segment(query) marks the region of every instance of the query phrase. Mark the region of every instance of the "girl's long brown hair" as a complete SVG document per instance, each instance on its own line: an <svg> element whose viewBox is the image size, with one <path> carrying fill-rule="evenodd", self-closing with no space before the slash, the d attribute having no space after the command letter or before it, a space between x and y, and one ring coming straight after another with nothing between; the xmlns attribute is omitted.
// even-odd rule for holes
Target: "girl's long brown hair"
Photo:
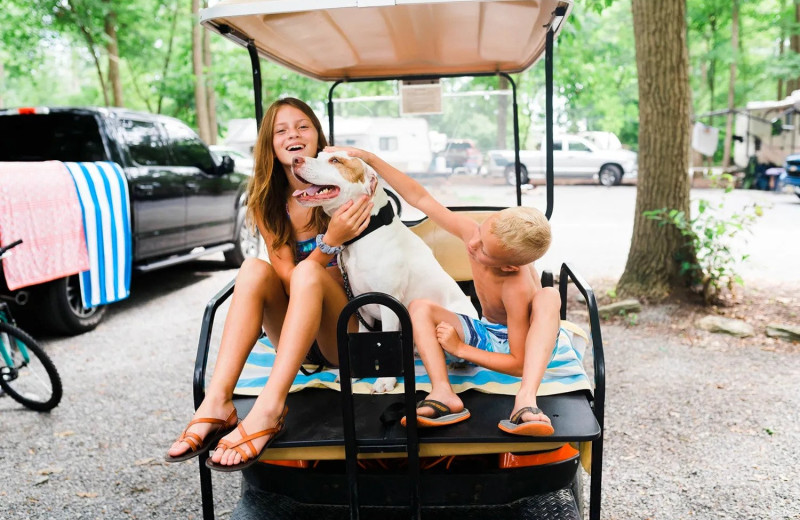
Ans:
<svg viewBox="0 0 800 520"><path fill-rule="evenodd" d="M274 125L278 110L287 105L301 110L309 119L318 132L317 153L323 149L327 144L320 122L310 107L304 102L295 98L283 98L272 103L263 117L254 150L254 158L255 164L254 173L249 182L247 203L248 213L252 223L261 222L274 237L271 246L273 250L289 243L293 248L295 242L293 230L286 208L289 192L289 183L282 165L277 161L273 145ZM315 207L305 229L314 229L322 232L327 228L330 218L320 207Z"/></svg>

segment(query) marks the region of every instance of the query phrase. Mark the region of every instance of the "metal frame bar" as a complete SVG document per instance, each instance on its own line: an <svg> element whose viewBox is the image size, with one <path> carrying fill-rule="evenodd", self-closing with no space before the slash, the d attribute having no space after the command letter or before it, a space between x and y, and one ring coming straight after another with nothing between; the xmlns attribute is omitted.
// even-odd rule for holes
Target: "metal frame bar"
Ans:
<svg viewBox="0 0 800 520"><path fill-rule="evenodd" d="M342 405L342 411L345 447L347 481L351 520L358 520L360 515L358 487L358 463L359 443L355 429L355 418L351 379L350 355L348 325L350 318L360 307L370 304L377 304L387 307L395 313L400 322L402 349L402 360L404 380L405 415L409 418L416 417L415 402L415 376L413 345L413 334L410 316L404 305L397 299L387 294L370 292L355 297L346 304L340 314L337 325L337 334ZM408 456L408 476L410 496L409 509L411 518L417 519L421 517L419 449L419 441L416 420L408 420L406 426L407 435L405 449ZM386 449L399 448L394 441L387 441L379 447Z"/></svg>
<svg viewBox="0 0 800 520"><path fill-rule="evenodd" d="M595 417L600 427L600 436L592 442L590 494L590 520L600 520L601 502L603 445L604 433L605 375L604 352L596 299L590 286L568 263L562 263L559 278L559 291L561 299L561 308L560 313L561 319L566 319L567 295L567 289L570 279L574 283L585 299L589 314L590 324L590 332L594 361L594 376L595 388L592 406Z"/></svg>
<svg viewBox="0 0 800 520"><path fill-rule="evenodd" d="M204 387L207 363L209 355L211 335L214 319L217 311L224 301L230 297L234 290L235 280L234 278L207 303L203 317L193 377L193 393L195 410L199 407L205 396ZM208 452L199 455L199 465L202 508L204 520L214 520L214 513L213 492L211 476L211 471L205 464L208 457Z"/></svg>

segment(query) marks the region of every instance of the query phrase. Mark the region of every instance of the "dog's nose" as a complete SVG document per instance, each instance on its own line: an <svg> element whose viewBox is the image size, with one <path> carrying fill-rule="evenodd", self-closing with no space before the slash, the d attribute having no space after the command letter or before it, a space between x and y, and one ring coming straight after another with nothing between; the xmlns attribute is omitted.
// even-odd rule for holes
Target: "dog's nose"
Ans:
<svg viewBox="0 0 800 520"><path fill-rule="evenodd" d="M301 156L295 156L293 159L293 165L296 166L300 166L304 164L305 160L305 158Z"/></svg>

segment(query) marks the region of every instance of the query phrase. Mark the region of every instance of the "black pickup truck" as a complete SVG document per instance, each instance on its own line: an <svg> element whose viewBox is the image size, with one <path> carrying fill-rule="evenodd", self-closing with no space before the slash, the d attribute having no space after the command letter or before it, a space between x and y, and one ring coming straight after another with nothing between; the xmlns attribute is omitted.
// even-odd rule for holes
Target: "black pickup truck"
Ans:
<svg viewBox="0 0 800 520"><path fill-rule="evenodd" d="M114 161L122 167L128 183L131 213L133 264L135 271L147 271L171 265L216 252L224 252L226 263L238 267L246 257L258 255L260 241L244 224L247 175L235 172L231 157L215 155L189 127L175 118L116 108L36 108L0 110L0 161ZM77 275L10 292L5 285L5 278L0 275L0 295L15 299L24 317L26 308L34 308L38 317L58 333L75 334L93 329L102 319L106 307L85 308L81 301ZM5 241L25 237L2 237Z"/></svg>

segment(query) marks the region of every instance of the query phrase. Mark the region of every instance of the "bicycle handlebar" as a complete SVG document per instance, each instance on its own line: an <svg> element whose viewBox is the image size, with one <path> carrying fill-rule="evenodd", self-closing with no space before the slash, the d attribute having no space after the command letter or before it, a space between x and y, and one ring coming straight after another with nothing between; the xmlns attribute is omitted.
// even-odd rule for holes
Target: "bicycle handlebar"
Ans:
<svg viewBox="0 0 800 520"><path fill-rule="evenodd" d="M2 258L5 253L9 250L15 247L23 242L23 239L19 239L6 246L0 247L0 258Z"/></svg>

